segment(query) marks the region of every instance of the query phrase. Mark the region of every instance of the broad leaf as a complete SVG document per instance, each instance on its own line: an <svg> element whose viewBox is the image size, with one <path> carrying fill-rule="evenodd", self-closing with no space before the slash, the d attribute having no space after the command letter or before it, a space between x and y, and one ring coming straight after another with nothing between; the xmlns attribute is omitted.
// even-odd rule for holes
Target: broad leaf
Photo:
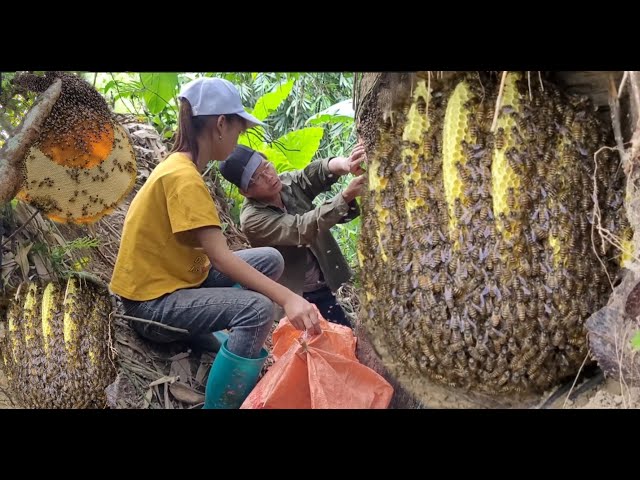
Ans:
<svg viewBox="0 0 640 480"><path fill-rule="evenodd" d="M308 127L288 133L280 138L270 147L281 152L287 159L289 164L296 169L301 169L307 166L313 158L317 151L325 129L318 127Z"/></svg>
<svg viewBox="0 0 640 480"><path fill-rule="evenodd" d="M354 119L354 111L352 107L352 99L346 99L348 100L341 101L314 115L309 118L306 123L312 125L328 122L344 123Z"/></svg>
<svg viewBox="0 0 640 480"><path fill-rule="evenodd" d="M268 117L268 115L275 111L288 96L292 89L295 82L293 79L280 85L272 92L265 94L258 99L254 108L252 114L261 121Z"/></svg>
<svg viewBox="0 0 640 480"><path fill-rule="evenodd" d="M140 73L140 80L144 89L143 94L143 98L150 113L154 115L160 113L167 107L168 103L175 94L178 84L178 77L176 73Z"/></svg>

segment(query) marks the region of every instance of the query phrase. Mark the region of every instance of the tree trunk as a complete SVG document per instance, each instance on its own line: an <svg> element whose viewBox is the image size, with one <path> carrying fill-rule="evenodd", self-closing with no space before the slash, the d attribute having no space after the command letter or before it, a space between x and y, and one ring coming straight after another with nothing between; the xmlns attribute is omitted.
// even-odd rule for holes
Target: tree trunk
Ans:
<svg viewBox="0 0 640 480"><path fill-rule="evenodd" d="M60 95L62 82L57 79L41 96L23 120L13 136L7 140L0 152L0 206L14 198L20 188L22 177L21 166L25 156L33 142L39 137L41 128L43 124Z"/></svg>

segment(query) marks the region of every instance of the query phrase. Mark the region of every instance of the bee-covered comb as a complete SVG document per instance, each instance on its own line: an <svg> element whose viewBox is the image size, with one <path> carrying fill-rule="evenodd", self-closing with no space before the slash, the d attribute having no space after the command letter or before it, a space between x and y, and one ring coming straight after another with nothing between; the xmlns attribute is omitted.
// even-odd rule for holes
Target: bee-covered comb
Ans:
<svg viewBox="0 0 640 480"><path fill-rule="evenodd" d="M45 120L36 141L31 144L24 158L22 188L16 197L40 209L52 221L67 223L92 223L112 212L133 188L137 172L135 154L127 134L123 127L114 120L105 99L87 82L75 75L62 72L49 72L43 76L25 74L18 77L13 82L34 92L44 92L55 79L60 78L62 82L61 94Z"/></svg>

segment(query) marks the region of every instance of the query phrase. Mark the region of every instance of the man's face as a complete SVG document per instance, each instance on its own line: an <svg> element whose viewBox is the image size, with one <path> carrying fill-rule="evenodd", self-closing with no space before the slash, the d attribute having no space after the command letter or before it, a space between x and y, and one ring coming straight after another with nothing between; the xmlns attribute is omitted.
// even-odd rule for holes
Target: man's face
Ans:
<svg viewBox="0 0 640 480"><path fill-rule="evenodd" d="M274 166L268 161L263 159L262 163L254 173L250 181L246 192L244 192L246 196L258 200L264 200L269 199L278 194L282 189L282 184Z"/></svg>

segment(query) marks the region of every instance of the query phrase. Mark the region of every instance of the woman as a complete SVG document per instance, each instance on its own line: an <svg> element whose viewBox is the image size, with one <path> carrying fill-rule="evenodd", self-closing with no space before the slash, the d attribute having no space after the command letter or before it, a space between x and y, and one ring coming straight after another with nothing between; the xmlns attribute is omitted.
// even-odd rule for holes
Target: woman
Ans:
<svg viewBox="0 0 640 480"><path fill-rule="evenodd" d="M151 340L164 342L188 338L193 341L212 340L214 331L229 329L231 333L222 350L233 355L217 355L210 378L215 374L216 365L231 357L238 362L258 358L260 368L264 359L263 344L270 331L274 317L273 301L282 306L288 318L300 330L308 329L312 333L320 333L316 310L309 302L276 282L285 268L282 256L274 248L256 248L233 253L228 248L214 203L201 175L210 160L224 160L236 147L239 135L247 129L263 123L244 111L238 91L229 81L217 78L200 78L185 85L181 91L179 121L175 143L169 156L156 167L131 203L124 224L120 248L110 286L111 290L122 298L127 315L146 319L187 330L189 334L178 334L154 325L135 322L134 327L140 334ZM245 288L231 288L237 283Z"/></svg>

